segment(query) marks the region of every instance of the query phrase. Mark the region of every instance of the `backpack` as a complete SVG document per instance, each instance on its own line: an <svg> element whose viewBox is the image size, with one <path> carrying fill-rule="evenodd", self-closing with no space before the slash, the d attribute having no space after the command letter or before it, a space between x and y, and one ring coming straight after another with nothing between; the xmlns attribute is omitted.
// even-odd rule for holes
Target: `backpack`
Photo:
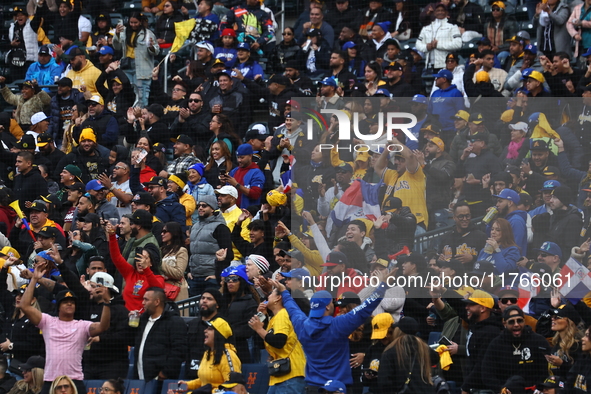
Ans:
<svg viewBox="0 0 591 394"><path fill-rule="evenodd" d="M432 377L433 386L435 387L435 393L438 394L451 394L450 386L444 378L438 375L436 375Z"/></svg>

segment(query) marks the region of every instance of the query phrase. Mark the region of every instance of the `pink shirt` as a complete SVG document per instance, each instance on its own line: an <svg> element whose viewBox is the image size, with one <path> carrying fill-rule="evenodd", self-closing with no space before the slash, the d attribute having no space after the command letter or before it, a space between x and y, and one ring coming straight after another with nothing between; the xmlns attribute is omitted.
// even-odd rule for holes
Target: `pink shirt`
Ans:
<svg viewBox="0 0 591 394"><path fill-rule="evenodd" d="M92 322L83 320L61 321L58 317L54 317L43 313L40 323L37 327L41 329L45 341L46 351L46 366L44 372L44 381L52 381L57 377L63 375L67 375L74 380L83 380L82 357L85 344L90 336L89 331Z"/></svg>

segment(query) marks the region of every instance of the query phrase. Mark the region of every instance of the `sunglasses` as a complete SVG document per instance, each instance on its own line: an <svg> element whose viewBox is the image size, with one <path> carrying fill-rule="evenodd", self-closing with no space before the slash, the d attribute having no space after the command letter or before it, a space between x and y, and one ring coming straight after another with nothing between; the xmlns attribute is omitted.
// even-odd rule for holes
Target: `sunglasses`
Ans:
<svg viewBox="0 0 591 394"><path fill-rule="evenodd" d="M205 208L209 207L209 205L204 203L197 204L197 207L200 208Z"/></svg>
<svg viewBox="0 0 591 394"><path fill-rule="evenodd" d="M168 230L164 229L161 231L161 234L164 234L170 232Z"/></svg>
<svg viewBox="0 0 591 394"><path fill-rule="evenodd" d="M498 7L494 7L493 6L492 11L499 11L502 9Z"/></svg>
<svg viewBox="0 0 591 394"><path fill-rule="evenodd" d="M523 318L519 317L521 318L510 319L505 322L509 325L513 325L520 324L524 323L524 318Z"/></svg>
<svg viewBox="0 0 591 394"><path fill-rule="evenodd" d="M461 220L465 219L469 219L471 218L471 214L466 214L462 215L457 215L456 217Z"/></svg>
<svg viewBox="0 0 591 394"><path fill-rule="evenodd" d="M64 384L66 385L60 385L55 387L55 390L58 391L66 390L70 388L71 386L68 384Z"/></svg>
<svg viewBox="0 0 591 394"><path fill-rule="evenodd" d="M282 36L288 36L292 35L292 33L282 33Z"/></svg>
<svg viewBox="0 0 591 394"><path fill-rule="evenodd" d="M224 282L229 283L235 283L240 281L240 278L237 276L231 276L233 277L228 277L224 278Z"/></svg>
<svg viewBox="0 0 591 394"><path fill-rule="evenodd" d="M505 305L509 303L510 302L512 304L516 304L518 300L519 299L515 298L511 297L512 298L502 298L500 299L501 303Z"/></svg>
<svg viewBox="0 0 591 394"><path fill-rule="evenodd" d="M545 253L539 253L538 256L540 256L544 258L549 256L549 254Z"/></svg>
<svg viewBox="0 0 591 394"><path fill-rule="evenodd" d="M194 102L196 103L201 102L204 100L198 99L189 99L188 102Z"/></svg>

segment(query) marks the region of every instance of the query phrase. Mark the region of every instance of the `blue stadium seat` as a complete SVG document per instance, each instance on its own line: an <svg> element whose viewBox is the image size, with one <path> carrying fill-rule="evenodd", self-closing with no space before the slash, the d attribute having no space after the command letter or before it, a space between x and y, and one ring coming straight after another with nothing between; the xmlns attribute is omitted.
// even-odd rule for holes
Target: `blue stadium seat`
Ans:
<svg viewBox="0 0 591 394"><path fill-rule="evenodd" d="M99 390L102 386L104 380L85 380L84 382L86 389L87 394L99 394Z"/></svg>
<svg viewBox="0 0 591 394"><path fill-rule="evenodd" d="M163 381L162 388L160 392L160 394L167 394L168 386L171 383L176 383L179 381L176 379L168 379ZM155 392L154 394L156 394Z"/></svg>
<svg viewBox="0 0 591 394"><path fill-rule="evenodd" d="M156 380L152 380L147 382L143 380L126 380L126 389L125 394L158 394L155 391L159 382Z"/></svg>
<svg viewBox="0 0 591 394"><path fill-rule="evenodd" d="M269 377L268 370L266 364L242 364L242 373L246 381L246 388L248 392L253 393L265 393L268 391Z"/></svg>
<svg viewBox="0 0 591 394"><path fill-rule="evenodd" d="M440 332L432 332L429 334L428 341L428 345L431 345L436 344L441 336L442 333Z"/></svg>

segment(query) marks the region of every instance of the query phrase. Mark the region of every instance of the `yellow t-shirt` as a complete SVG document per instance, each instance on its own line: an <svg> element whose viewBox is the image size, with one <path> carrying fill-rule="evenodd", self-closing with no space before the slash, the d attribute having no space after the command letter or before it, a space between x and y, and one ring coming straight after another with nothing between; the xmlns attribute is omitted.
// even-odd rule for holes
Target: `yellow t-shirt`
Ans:
<svg viewBox="0 0 591 394"><path fill-rule="evenodd" d="M191 217L194 212L196 208L196 203L194 198L191 194L185 193L180 197L179 202L185 207L186 213L186 226L190 227L192 224L192 219Z"/></svg>
<svg viewBox="0 0 591 394"><path fill-rule="evenodd" d="M270 356L274 360L289 357L290 361L291 369L290 373L279 377L270 376L269 386L272 386L283 382L295 377L305 377L305 367L306 361L302 346L301 346L289 317L287 310L283 308L274 317L270 319L269 324L267 328L267 332L275 334L284 334L288 337L286 343L283 348L279 349L273 347L265 341L265 347Z"/></svg>
<svg viewBox="0 0 591 394"><path fill-rule="evenodd" d="M133 59L135 59L135 48L131 46L127 46L126 55L126 57ZM133 32L131 37L130 42L133 42L136 34L138 33L134 32Z"/></svg>
<svg viewBox="0 0 591 394"><path fill-rule="evenodd" d="M241 362L236 353L233 345L227 344L225 346L228 353L223 355L222 356L218 365L213 365L214 357L213 352L210 352L208 357L208 351L205 352L199 367L198 375L198 379L187 382L188 390L195 390L208 384L212 385L213 389L217 389L221 384L229 380L230 372L241 372ZM228 354L233 365L230 366L228 359Z"/></svg>
<svg viewBox="0 0 591 394"><path fill-rule="evenodd" d="M414 174L406 171L400 177L396 170L386 169L384 176L384 183L388 186L384 198L384 202L391 194L401 199L403 206L409 207L412 213L416 216L417 224L422 223L428 227L428 213L426 205L426 177L420 165L419 168Z"/></svg>
<svg viewBox="0 0 591 394"><path fill-rule="evenodd" d="M222 212L222 215L230 232L232 232L236 223L242 212L237 206L233 210L224 212ZM241 237L242 235L243 239L250 242L250 232L247 228L248 224L250 223L250 219L247 218L242 224ZM234 244L233 243L234 261L239 260L243 257Z"/></svg>

